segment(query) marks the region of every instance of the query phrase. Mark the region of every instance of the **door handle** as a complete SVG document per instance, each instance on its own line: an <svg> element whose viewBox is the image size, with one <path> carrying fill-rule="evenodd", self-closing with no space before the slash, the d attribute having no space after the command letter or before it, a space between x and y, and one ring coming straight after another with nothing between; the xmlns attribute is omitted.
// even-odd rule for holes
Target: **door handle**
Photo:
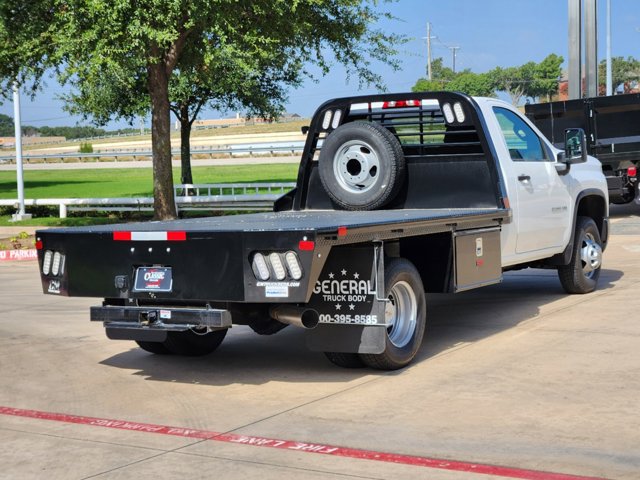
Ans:
<svg viewBox="0 0 640 480"><path fill-rule="evenodd" d="M518 180L522 182L530 181L531 179L532 178L528 175L525 175L523 174L518 176Z"/></svg>

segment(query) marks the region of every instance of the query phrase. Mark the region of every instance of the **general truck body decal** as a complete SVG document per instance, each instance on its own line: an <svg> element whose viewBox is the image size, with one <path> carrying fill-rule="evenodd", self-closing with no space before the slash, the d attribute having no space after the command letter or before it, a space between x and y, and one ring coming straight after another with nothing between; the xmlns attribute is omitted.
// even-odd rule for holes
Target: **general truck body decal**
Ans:
<svg viewBox="0 0 640 480"><path fill-rule="evenodd" d="M315 285L309 305L320 313L320 323L374 325L384 321L379 311L379 303L376 299L376 291L374 256L373 247L367 248L341 248L334 251L328 259L320 276Z"/></svg>

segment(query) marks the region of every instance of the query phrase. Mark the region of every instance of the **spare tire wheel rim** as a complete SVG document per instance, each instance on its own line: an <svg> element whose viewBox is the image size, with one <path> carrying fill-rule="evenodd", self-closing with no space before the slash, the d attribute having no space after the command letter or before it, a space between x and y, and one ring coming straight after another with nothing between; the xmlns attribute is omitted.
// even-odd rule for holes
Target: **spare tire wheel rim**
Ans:
<svg viewBox="0 0 640 480"><path fill-rule="evenodd" d="M351 193L357 194L369 191L375 184L379 176L380 163L378 155L372 147L365 142L358 140L353 140L347 142L340 146L334 157L333 166L335 178L343 189Z"/></svg>

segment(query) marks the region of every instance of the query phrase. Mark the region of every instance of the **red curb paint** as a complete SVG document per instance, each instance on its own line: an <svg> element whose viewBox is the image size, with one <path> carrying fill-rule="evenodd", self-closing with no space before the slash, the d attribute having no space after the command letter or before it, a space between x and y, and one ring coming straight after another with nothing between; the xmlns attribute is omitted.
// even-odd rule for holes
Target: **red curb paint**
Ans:
<svg viewBox="0 0 640 480"><path fill-rule="evenodd" d="M279 449L288 450L366 460L415 466L452 471L456 471L527 480L606 480L601 478L523 469L432 458L341 447L337 446L292 441L202 430L92 417L80 416L0 406L0 415L30 418L68 423L175 436Z"/></svg>
<svg viewBox="0 0 640 480"><path fill-rule="evenodd" d="M0 250L0 262L5 261L14 261L33 260L37 260L37 249L28 249L26 250Z"/></svg>

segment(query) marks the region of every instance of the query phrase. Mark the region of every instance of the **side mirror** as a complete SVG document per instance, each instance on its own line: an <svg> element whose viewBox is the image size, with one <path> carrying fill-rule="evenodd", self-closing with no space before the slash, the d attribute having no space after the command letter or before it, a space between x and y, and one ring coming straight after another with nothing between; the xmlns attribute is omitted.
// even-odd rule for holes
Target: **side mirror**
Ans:
<svg viewBox="0 0 640 480"><path fill-rule="evenodd" d="M568 164L579 163L584 163L587 159L587 154L586 137L583 129L579 128L570 128L565 130L565 134L564 138L565 142L564 155L563 161Z"/></svg>

